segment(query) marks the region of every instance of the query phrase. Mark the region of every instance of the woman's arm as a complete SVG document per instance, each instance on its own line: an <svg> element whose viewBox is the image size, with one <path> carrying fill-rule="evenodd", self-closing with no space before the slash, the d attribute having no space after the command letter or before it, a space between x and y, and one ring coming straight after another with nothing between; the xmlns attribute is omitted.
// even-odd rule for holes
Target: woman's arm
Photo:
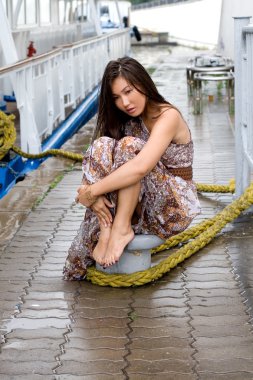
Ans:
<svg viewBox="0 0 253 380"><path fill-rule="evenodd" d="M105 178L90 186L89 187L90 194L95 197L129 186L139 181L151 171L160 159L177 132L181 117L177 111L171 108L168 112L164 112L158 119L153 127L149 138L142 150L138 153L136 157L124 164ZM80 196L85 187L81 186L78 191L79 193L79 201L82 203Z"/></svg>

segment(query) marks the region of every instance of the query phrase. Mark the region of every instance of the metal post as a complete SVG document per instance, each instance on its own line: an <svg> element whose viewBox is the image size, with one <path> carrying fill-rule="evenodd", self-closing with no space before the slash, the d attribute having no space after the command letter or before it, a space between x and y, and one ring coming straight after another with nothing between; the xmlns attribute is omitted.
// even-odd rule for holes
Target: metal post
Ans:
<svg viewBox="0 0 253 380"><path fill-rule="evenodd" d="M243 149L242 130L245 127L243 121L245 115L243 113L243 94L243 71L242 67L243 65L243 61L246 57L244 56L245 52L245 37L242 31L244 26L248 25L250 21L250 17L234 17L234 24L235 28L234 40L235 62L235 144L236 166L236 171L235 175L236 179L236 189L235 193L236 197L240 196L244 190L244 178L245 166L244 161L245 161Z"/></svg>
<svg viewBox="0 0 253 380"><path fill-rule="evenodd" d="M123 28L122 17L119 6L119 4L118 0L115 0L115 2L117 13L119 20L120 29L121 28Z"/></svg>
<svg viewBox="0 0 253 380"><path fill-rule="evenodd" d="M98 14L99 14L96 8L95 0L88 0L90 7L92 20L94 21L95 25L96 32L98 36L102 35L102 31L100 23L100 18L99 20Z"/></svg>

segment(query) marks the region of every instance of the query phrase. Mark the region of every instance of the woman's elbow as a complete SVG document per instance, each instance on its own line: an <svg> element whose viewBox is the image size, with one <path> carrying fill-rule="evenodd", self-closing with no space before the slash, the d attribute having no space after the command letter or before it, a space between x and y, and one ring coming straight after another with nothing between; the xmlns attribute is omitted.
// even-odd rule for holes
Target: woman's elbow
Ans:
<svg viewBox="0 0 253 380"><path fill-rule="evenodd" d="M141 164L136 166L137 172L138 170L138 175L140 178L141 179L147 175L152 169L153 168L147 167L149 166L144 163Z"/></svg>

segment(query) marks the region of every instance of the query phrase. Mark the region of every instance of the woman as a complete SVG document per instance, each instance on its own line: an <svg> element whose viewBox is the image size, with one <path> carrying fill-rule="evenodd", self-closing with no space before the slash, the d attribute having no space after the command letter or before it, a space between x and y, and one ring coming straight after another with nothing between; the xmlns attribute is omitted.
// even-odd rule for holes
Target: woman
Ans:
<svg viewBox="0 0 253 380"><path fill-rule="evenodd" d="M154 234L165 239L184 230L200 210L195 187L192 178L193 145L189 129L179 110L163 98L158 92L151 78L142 65L132 58L125 57L108 63L102 79L97 125L91 146L85 154L83 162L83 184L79 187L76 200L88 208L79 231L70 248L64 269L64 279L84 279L86 272L86 268L95 261L106 267L118 261L126 245L134 238L134 234Z"/></svg>

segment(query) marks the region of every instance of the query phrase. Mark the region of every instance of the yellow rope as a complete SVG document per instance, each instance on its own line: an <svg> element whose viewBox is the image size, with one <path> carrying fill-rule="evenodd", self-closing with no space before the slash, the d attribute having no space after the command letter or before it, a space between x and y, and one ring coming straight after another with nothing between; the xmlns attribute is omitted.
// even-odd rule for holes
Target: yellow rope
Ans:
<svg viewBox="0 0 253 380"><path fill-rule="evenodd" d="M250 207L253 203L253 182L246 190L242 196L234 201L222 211L212 218L208 219L197 225L169 239L163 244L152 250L152 253L156 253L178 245L187 241L189 242L170 255L164 260L158 264L144 271L128 274L107 274L99 271L92 267L88 268L87 273L87 279L93 283L101 286L126 287L142 285L158 279L181 262L195 253L208 244L225 225L239 216L241 212ZM60 156L82 162L82 155L57 149L51 149L45 152L38 154L32 154L26 153L14 145L16 134L13 115L8 116L0 111L0 160L7 154L10 149L23 157L33 159L45 157L49 155ZM233 193L235 190L235 181L231 180L229 185L214 185L198 183L197 188L198 192Z"/></svg>
<svg viewBox="0 0 253 380"><path fill-rule="evenodd" d="M14 123L15 115L6 115L4 112L0 111L0 160L2 160L7 153L8 153L10 149L21 156L25 158L32 159L38 159L43 158L49 156L47 155L59 156L81 162L83 158L81 154L64 151L60 149L51 149L41 153L37 154L31 154L24 152L18 147L14 145L16 138L16 132Z"/></svg>
<svg viewBox="0 0 253 380"><path fill-rule="evenodd" d="M88 268L87 275L87 279L93 283L101 286L124 287L137 286L145 284L158 279L177 265L207 245L226 224L239 216L241 212L250 207L253 203L253 182L246 190L244 194L229 205L224 208L224 210L219 213L214 217L176 236L169 239L162 245L155 250L157 251L167 249L179 242L181 236L181 242L187 239L194 239L182 247L158 264L144 271L128 274L107 274L99 271L92 267Z"/></svg>
<svg viewBox="0 0 253 380"><path fill-rule="evenodd" d="M13 120L15 119L15 115L11 115L7 116L4 112L0 111L0 160L7 154L12 147L16 139L16 131L15 129Z"/></svg>

